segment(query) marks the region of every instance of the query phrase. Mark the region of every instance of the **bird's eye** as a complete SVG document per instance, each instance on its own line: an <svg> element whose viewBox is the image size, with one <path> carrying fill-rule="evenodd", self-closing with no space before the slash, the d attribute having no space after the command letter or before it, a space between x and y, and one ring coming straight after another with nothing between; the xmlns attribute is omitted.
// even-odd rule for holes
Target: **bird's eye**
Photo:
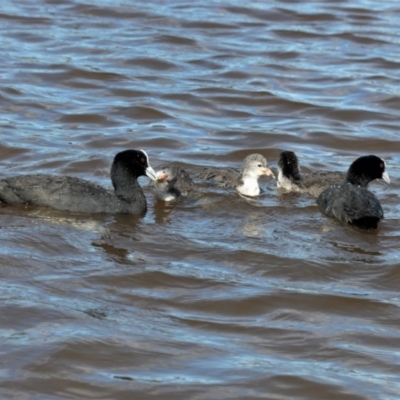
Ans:
<svg viewBox="0 0 400 400"><path fill-rule="evenodd" d="M142 157L140 160L143 165L145 162L145 158Z"/></svg>
<svg viewBox="0 0 400 400"><path fill-rule="evenodd" d="M384 164L382 162L380 165L381 170L382 169L384 168Z"/></svg>
<svg viewBox="0 0 400 400"><path fill-rule="evenodd" d="M258 164L258 167L261 168L263 166L260 164Z"/></svg>

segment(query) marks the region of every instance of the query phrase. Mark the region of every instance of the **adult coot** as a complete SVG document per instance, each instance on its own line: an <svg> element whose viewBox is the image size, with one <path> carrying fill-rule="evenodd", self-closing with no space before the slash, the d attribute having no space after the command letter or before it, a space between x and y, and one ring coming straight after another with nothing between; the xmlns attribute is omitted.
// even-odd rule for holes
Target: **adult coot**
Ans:
<svg viewBox="0 0 400 400"><path fill-rule="evenodd" d="M374 179L381 179L390 184L390 180L385 168L385 164L382 159L374 155L360 157L351 164L347 173L345 182L333 185L323 191L316 200L323 214L333 217L362 229L376 229L380 220L383 219L384 215L380 202L374 194L367 189L367 185Z"/></svg>
<svg viewBox="0 0 400 400"><path fill-rule="evenodd" d="M236 189L240 193L246 196L258 196L260 192L258 181L259 177L266 175L274 178L274 175L268 166L266 158L259 154L251 154L244 159L241 171L234 168L222 167L204 168L202 172L200 173L199 178L208 180L211 179L221 184L226 187L231 187Z"/></svg>
<svg viewBox="0 0 400 400"><path fill-rule="evenodd" d="M153 183L155 190L155 195L159 200L168 202L176 200L183 197L186 197L193 188L194 184L189 174L183 168L176 166L161 166L156 172L156 179Z"/></svg>
<svg viewBox="0 0 400 400"><path fill-rule="evenodd" d="M156 180L155 171L151 168L146 152L142 150L124 150L115 156L111 169L111 181L115 190L109 190L86 180L68 176L58 176L42 174L24 175L0 180L0 201L10 204L24 204L49 207L60 210L65 210L73 212L92 213L116 213L141 214L145 212L147 208L146 198L137 180L138 176L147 175L151 180Z"/></svg>
<svg viewBox="0 0 400 400"><path fill-rule="evenodd" d="M278 170L277 187L282 188L289 192L306 193L314 197L318 197L321 192L332 184L342 182L344 181L346 174L342 172L334 171L315 171L305 175L301 175L299 169L299 164L298 159L295 153L291 151L283 151L280 155L278 163Z"/></svg>

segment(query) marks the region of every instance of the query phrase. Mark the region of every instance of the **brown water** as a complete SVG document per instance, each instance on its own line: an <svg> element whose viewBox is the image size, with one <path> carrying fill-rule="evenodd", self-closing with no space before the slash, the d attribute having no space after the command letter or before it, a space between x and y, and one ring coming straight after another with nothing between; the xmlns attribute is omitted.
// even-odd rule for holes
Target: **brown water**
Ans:
<svg viewBox="0 0 400 400"><path fill-rule="evenodd" d="M141 178L150 205L146 217L77 215L30 207L0 206L0 399L400 399L400 263L399 192L400 12L399 2L353 1L192 1L178 0L141 2L76 0L1 1L0 161L1 177L34 171L79 176L109 186L109 167L115 153L126 148L145 148L154 167L168 161L178 161L194 176L204 164L238 166L246 155L256 151L265 155L274 169L280 150L296 150L305 171L315 168L345 170L356 156L373 153L385 158L392 185L373 184L371 188L382 201L386 218L377 233L363 233L321 216L310 197L279 194L273 180L263 180L264 194L256 200L245 200L231 191L198 184L197 196L173 207L155 203L147 178Z"/></svg>

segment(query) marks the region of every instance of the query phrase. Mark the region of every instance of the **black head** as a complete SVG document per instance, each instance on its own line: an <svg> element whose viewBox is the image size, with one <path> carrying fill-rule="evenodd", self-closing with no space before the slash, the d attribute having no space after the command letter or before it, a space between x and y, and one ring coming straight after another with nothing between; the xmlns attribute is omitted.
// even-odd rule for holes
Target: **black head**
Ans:
<svg viewBox="0 0 400 400"><path fill-rule="evenodd" d="M301 180L301 178L298 163L298 159L295 153L291 151L283 151L280 155L278 163L278 167L281 169L283 176L289 179L296 181Z"/></svg>
<svg viewBox="0 0 400 400"><path fill-rule="evenodd" d="M360 157L353 162L350 167L347 173L346 181L351 183L355 185L359 185L365 187L372 181L376 179L381 179L390 184L389 176L385 170L385 162L380 158L374 155Z"/></svg>
<svg viewBox="0 0 400 400"><path fill-rule="evenodd" d="M135 180L139 177L145 175L151 179L156 180L155 172L149 164L149 160L145 151L141 150L126 150L119 153L115 157L111 169L111 177L114 188L125 183L126 180L134 178Z"/></svg>

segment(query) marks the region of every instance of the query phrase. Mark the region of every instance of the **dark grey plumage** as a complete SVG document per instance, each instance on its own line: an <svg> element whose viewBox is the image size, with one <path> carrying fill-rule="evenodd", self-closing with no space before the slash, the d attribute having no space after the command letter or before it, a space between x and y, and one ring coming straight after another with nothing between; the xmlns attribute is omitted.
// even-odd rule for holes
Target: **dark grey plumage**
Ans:
<svg viewBox="0 0 400 400"><path fill-rule="evenodd" d="M163 166L157 169L156 176L157 179L153 183L155 191L156 197L160 200L169 202L185 197L193 190L194 184L189 174L183 169L177 166Z"/></svg>
<svg viewBox="0 0 400 400"><path fill-rule="evenodd" d="M362 229L376 229L380 220L384 218L384 214L380 203L376 196L367 189L367 185L374 179L381 179L390 184L390 180L385 168L385 162L377 156L371 155L358 158L352 163L347 173L345 182L340 184L333 185L323 191L316 200L323 214L333 217Z"/></svg>
<svg viewBox="0 0 400 400"><path fill-rule="evenodd" d="M318 171L312 172L306 175L300 175L298 159L295 153L290 151L282 151L278 163L278 172L277 187L282 188L290 192L306 193L314 197L318 197L321 192L328 187L333 184L341 182L344 182L346 174L342 172L334 171Z"/></svg>
<svg viewBox="0 0 400 400"><path fill-rule="evenodd" d="M146 198L137 180L139 176L146 175L152 179L156 179L155 174L149 163L147 154L141 150L126 150L117 154L114 159L111 170L111 179L115 191L109 190L91 182L76 177L47 175L46 174L24 175L0 180L0 201L10 204L24 204L47 207L74 212L91 213L118 213L141 214L145 212L147 208Z"/></svg>
<svg viewBox="0 0 400 400"><path fill-rule="evenodd" d="M328 216L334 217L357 227L366 229L371 228L376 228L379 221L384 218L384 214L380 202L372 192L365 188L347 182L337 185L333 185L321 193L317 200L317 202L322 212Z"/></svg>
<svg viewBox="0 0 400 400"><path fill-rule="evenodd" d="M247 196L255 196L259 195L260 191L258 180L262 175L273 177L275 176L268 166L266 158L259 154L251 154L244 159L241 171L230 167L218 167L204 168L202 172L199 175L199 179L212 180L220 184L225 187L235 188L240 193Z"/></svg>

